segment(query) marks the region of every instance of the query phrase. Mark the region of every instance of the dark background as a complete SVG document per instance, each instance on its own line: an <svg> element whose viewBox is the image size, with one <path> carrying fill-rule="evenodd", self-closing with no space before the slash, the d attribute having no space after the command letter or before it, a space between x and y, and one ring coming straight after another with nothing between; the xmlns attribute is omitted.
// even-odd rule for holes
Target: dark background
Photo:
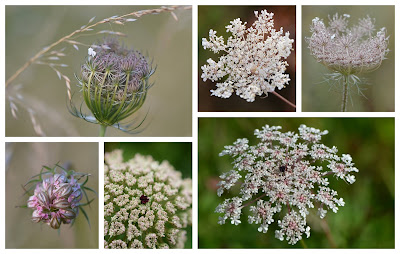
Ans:
<svg viewBox="0 0 400 254"><path fill-rule="evenodd" d="M273 94L269 94L267 98L262 98L258 95L255 101L250 103L233 93L231 97L227 99L223 99L215 96L211 96L210 90L215 88L216 82L212 82L208 80L204 83L201 77L202 72L201 68L206 62L209 57L216 61L221 54L215 54L209 50L204 50L201 43L203 38L209 38L208 34L210 29L217 31L217 36L223 36L226 41L231 34L226 32L225 26L229 25L232 20L239 18L249 26L255 21L254 10L260 11L265 9L269 12L274 12L274 19L275 29L278 30L283 27L284 32L290 32L290 38L294 40L293 46L293 51L287 59L289 65L285 73L289 74L291 80L287 86L281 90L276 89L276 92L295 104L296 78L295 74L296 66L296 6L198 6L198 48L199 52L198 59L198 111L203 112L213 112L220 111L225 112L229 111L234 112L245 112L256 111L261 112L268 111L296 111Z"/></svg>

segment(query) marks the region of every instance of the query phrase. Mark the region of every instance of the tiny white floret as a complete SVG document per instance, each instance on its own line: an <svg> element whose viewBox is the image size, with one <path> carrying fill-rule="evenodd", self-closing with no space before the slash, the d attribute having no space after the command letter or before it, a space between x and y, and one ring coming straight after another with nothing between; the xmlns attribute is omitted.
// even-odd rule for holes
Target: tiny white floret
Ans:
<svg viewBox="0 0 400 254"><path fill-rule="evenodd" d="M89 47L88 51L88 55L93 57L97 54L96 53L93 49L94 48Z"/></svg>

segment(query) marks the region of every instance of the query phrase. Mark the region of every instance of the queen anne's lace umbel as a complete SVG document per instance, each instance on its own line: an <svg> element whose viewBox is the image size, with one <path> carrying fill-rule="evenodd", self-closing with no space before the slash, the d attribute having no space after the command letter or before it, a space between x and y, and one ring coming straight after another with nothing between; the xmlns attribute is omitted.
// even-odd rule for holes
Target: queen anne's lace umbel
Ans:
<svg viewBox="0 0 400 254"><path fill-rule="evenodd" d="M317 17L312 20L312 24L310 28L312 35L307 40L311 55L317 59L317 61L334 71L347 75L354 74L359 74L365 72L372 71L378 69L388 52L388 39L385 27L376 31L375 24L375 19L368 17L359 20L358 24L351 27L347 25L351 15L346 14L340 15L336 14L329 18L329 21L326 26L322 19Z"/></svg>
<svg viewBox="0 0 400 254"><path fill-rule="evenodd" d="M191 222L191 212L192 194L191 179L182 179L180 172L175 170L167 161L160 163L154 161L152 157L148 156L137 155L127 162L123 162L121 149L105 154L105 169L104 182L105 186L104 207L104 248L183 248L186 240L186 233L185 229Z"/></svg>
<svg viewBox="0 0 400 254"><path fill-rule="evenodd" d="M332 175L350 184L355 183L355 176L351 174L359 170L353 166L351 155L347 154L337 155L338 150L335 146L331 148L320 143L322 135L326 135L328 131L323 131L303 125L299 126L299 133L289 132L284 133L280 132L281 127L265 125L262 130L255 130L254 135L260 139L260 143L254 146L249 146L247 139L239 139L231 146L225 146L225 150L221 151L220 156L229 155L234 159L233 165L234 169L220 176L221 180L218 185L218 196L229 190L236 184L240 185L240 194L226 200L216 208L216 212L223 214L219 219L219 224L224 224L226 220L230 220L232 224L237 225L241 223L240 218L244 207L249 206L250 214L247 221L251 224L259 224L258 231L267 233L269 225L277 219L280 229L275 231L275 237L282 241L286 239L289 244L295 244L302 239L303 235L310 236L310 227L305 223L310 208L318 207L318 213L321 219L325 217L328 209L336 213L339 207L345 204L342 198L337 197L337 192L329 187L328 175ZM281 212L281 217L277 214Z"/></svg>
<svg viewBox="0 0 400 254"><path fill-rule="evenodd" d="M207 64L201 67L203 72L201 78L205 81L208 79L214 82L224 78L224 82L216 83L217 89L211 91L211 95L223 98L229 98L235 90L237 95L249 102L254 102L256 95L260 96L275 91L276 88L280 90L289 84L290 79L288 74L284 74L288 63L284 60L291 54L293 39L289 39L289 32L284 33L282 27L278 31L274 29L273 13L269 13L263 9L260 14L256 11L254 12L257 19L250 27L246 28L247 22L243 22L238 18L230 22L231 24L226 27L226 31L232 34L227 40L226 45L222 36L217 36L215 31L211 29L209 32L209 39L203 38L202 45L205 49L209 49L215 53L224 52L217 63L211 58L207 60Z"/></svg>

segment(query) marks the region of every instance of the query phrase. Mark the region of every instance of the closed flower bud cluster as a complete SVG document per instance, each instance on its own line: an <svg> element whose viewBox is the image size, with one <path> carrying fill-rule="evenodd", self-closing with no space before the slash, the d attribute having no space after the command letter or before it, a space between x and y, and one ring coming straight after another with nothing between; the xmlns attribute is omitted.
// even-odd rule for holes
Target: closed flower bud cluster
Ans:
<svg viewBox="0 0 400 254"><path fill-rule="evenodd" d="M282 28L275 30L274 27L273 13L269 13L263 9L260 14L256 11L254 12L257 19L250 27L246 28L246 22L243 23L239 18L232 21L230 25L226 26L226 31L232 34L227 40L226 45L222 36L218 37L212 28L209 32L209 39L203 38L202 43L204 49L209 49L215 53L223 53L218 62L211 59L207 59L207 64L201 67L203 72L201 78L205 81L208 79L214 82L220 80L225 81L217 84L217 89L211 91L211 95L223 98L229 98L235 92L239 96L249 102L254 102L256 95L260 96L275 91L276 88L280 90L284 88L290 81L289 75L284 73L288 64L285 60L290 54L294 40L289 38L289 32L284 33Z"/></svg>
<svg viewBox="0 0 400 254"><path fill-rule="evenodd" d="M98 45L93 45L88 50L88 55L87 60L81 67L80 76L78 79L84 100L87 106L92 113L94 117L89 117L72 105L70 110L72 114L88 121L106 126L113 126L123 130L121 122L140 109L144 102L148 91L151 85L148 80L155 70L151 66L147 58L138 51L125 48L116 38L106 38L103 42ZM131 127L128 123L126 126Z"/></svg>
<svg viewBox="0 0 400 254"><path fill-rule="evenodd" d="M69 224L77 217L79 210L80 202L82 198L82 190L81 185L76 179L74 174L68 175L63 173L59 174L57 173L49 176L37 184L33 195L28 198L27 205L28 207L33 209L32 220L37 223L42 222L47 224L57 230L62 224Z"/></svg>
<svg viewBox="0 0 400 254"><path fill-rule="evenodd" d="M152 70L146 58L138 51L127 49L120 44L116 38L107 38L102 44L94 46L90 53L87 62L81 68L81 73L83 81L82 85L91 86L89 91L93 97L97 89L99 94L105 100L109 94L109 99L111 99L110 95L115 95L114 104L118 104L123 101L128 102L135 98L135 94L145 89L146 83L146 79L152 74Z"/></svg>
<svg viewBox="0 0 400 254"><path fill-rule="evenodd" d="M241 223L242 209L249 206L250 214L247 219L249 223L259 225L258 232L267 233L269 225L276 220L280 229L275 231L275 237L281 241L286 240L290 244L295 244L302 239L304 234L308 237L310 236L310 228L305 221L310 209L317 206L320 219L325 217L328 209L336 213L340 206L344 206L344 199L337 197L338 193L329 187L329 176L341 179L350 184L355 183L355 176L351 174L359 170L353 166L352 157L347 154L337 155L337 147L328 147L321 143L321 137L329 132L323 131L303 125L299 126L299 133L290 132L282 133L279 126L266 126L261 130L255 130L254 134L261 141L256 145L250 146L247 139L239 139L231 146L225 146L225 150L221 151L220 156L229 155L234 159L232 170L223 174L219 183L218 196L230 191L234 185L240 185L240 191L238 195L227 199L216 208L216 212L223 214L219 219L219 224L224 224L227 219L236 226Z"/></svg>
<svg viewBox="0 0 400 254"><path fill-rule="evenodd" d="M136 155L131 160L124 162L122 156L122 150L116 150L105 154L105 171L104 180L105 184L104 211L104 248L183 248L186 240L186 233L185 229L191 222L191 215L192 193L191 179L182 179L181 173L177 171L167 162L158 163L149 156Z"/></svg>
<svg viewBox="0 0 400 254"><path fill-rule="evenodd" d="M322 19L317 17L313 19L312 24L310 29L312 34L307 40L311 55L317 59L317 61L334 71L346 75L357 74L378 69L388 52L388 39L385 27L378 30L375 27L375 20L369 17L359 19L358 24L350 27L348 24L350 15L346 14L340 15L336 14L329 18L328 24L325 24Z"/></svg>

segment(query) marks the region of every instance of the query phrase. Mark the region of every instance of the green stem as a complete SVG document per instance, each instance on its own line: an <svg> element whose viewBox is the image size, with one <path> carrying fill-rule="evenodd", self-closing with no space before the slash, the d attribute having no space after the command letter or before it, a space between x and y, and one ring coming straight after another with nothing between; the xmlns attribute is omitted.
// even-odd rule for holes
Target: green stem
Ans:
<svg viewBox="0 0 400 254"><path fill-rule="evenodd" d="M104 137L105 135L106 130L107 126L105 125L100 125L99 136L100 137Z"/></svg>
<svg viewBox="0 0 400 254"><path fill-rule="evenodd" d="M304 249L308 248L303 238L300 240L300 241L303 248L306 248Z"/></svg>
<svg viewBox="0 0 400 254"><path fill-rule="evenodd" d="M322 218L321 222L321 226L329 242L331 248L337 248L337 245L332 235L329 225L324 218L323 220Z"/></svg>
<svg viewBox="0 0 400 254"><path fill-rule="evenodd" d="M342 103L341 112L346 112L348 96L348 75L344 75L343 93L342 98Z"/></svg>

